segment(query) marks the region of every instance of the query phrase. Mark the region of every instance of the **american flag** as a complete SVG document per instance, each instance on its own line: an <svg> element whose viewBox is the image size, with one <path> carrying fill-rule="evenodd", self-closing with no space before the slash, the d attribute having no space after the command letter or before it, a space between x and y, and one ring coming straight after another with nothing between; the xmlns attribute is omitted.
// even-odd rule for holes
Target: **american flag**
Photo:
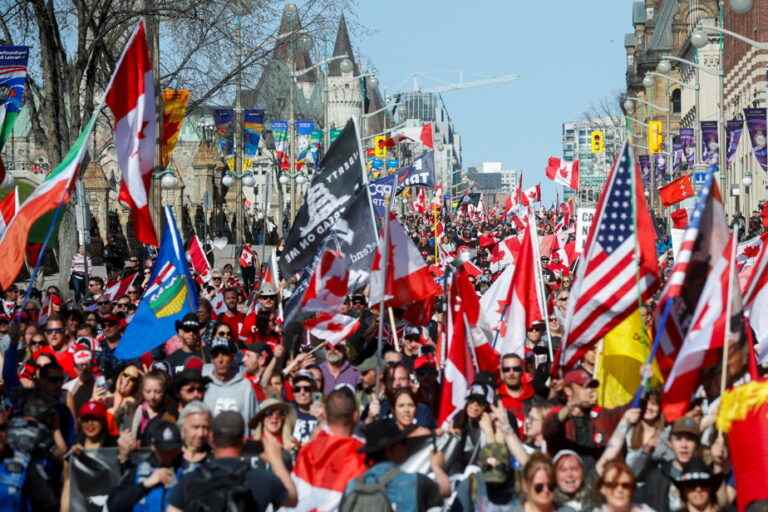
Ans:
<svg viewBox="0 0 768 512"><path fill-rule="evenodd" d="M658 266L655 250L656 237L650 214L645 201L639 168L636 164L631 148L625 143L611 171L598 203L595 218L591 227L570 293L566 330L566 343L561 360L565 368L573 367L591 346L639 307L640 300L647 300L658 287Z"/></svg>
<svg viewBox="0 0 768 512"><path fill-rule="evenodd" d="M712 255L720 256L729 240L728 230L719 189L713 177L717 170L716 166L711 166L708 171L707 181L699 193L695 207L665 288L655 310L656 324L662 331L656 352L656 358L662 375L666 378L673 366L684 338L693 320L693 316L712 266ZM664 312L665 308L670 308L665 320Z"/></svg>

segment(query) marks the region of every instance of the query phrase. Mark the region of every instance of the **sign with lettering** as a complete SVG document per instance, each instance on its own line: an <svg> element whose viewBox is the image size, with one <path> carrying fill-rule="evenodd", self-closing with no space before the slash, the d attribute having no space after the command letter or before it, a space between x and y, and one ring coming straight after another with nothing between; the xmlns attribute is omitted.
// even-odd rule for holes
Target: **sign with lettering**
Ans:
<svg viewBox="0 0 768 512"><path fill-rule="evenodd" d="M576 236L575 247L576 253L580 255L583 251L592 222L596 212L596 208L581 207L577 209Z"/></svg>

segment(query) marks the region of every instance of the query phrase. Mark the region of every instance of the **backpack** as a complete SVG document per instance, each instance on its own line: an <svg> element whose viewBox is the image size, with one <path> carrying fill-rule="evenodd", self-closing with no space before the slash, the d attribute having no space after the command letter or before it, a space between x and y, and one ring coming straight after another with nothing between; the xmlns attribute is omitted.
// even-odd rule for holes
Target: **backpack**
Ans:
<svg viewBox="0 0 768 512"><path fill-rule="evenodd" d="M22 490L27 478L29 460L27 458L15 459L0 461L0 510L26 510L25 501L22 496Z"/></svg>
<svg viewBox="0 0 768 512"><path fill-rule="evenodd" d="M190 473L189 477L191 481L185 490L188 490L187 503L184 508L185 512L242 512L255 509L257 505L250 490L246 484L246 476L250 468L244 463L234 471L221 466L214 461L210 461L199 466L194 473Z"/></svg>
<svg viewBox="0 0 768 512"><path fill-rule="evenodd" d="M366 483L365 475L359 477L355 479L351 492L345 493L339 506L339 512L358 512L362 511L383 512L391 512L394 510L386 492L386 487L400 472L399 467L394 467L371 483Z"/></svg>

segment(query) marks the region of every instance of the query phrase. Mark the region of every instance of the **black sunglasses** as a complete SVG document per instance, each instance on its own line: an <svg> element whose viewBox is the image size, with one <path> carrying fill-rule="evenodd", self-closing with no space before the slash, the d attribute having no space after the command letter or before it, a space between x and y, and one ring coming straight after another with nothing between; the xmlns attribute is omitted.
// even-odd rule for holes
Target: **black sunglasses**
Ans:
<svg viewBox="0 0 768 512"><path fill-rule="evenodd" d="M226 337L231 335L231 331L217 331L215 336L219 336Z"/></svg>
<svg viewBox="0 0 768 512"><path fill-rule="evenodd" d="M514 366L512 367L502 367L502 372L505 373L513 372L518 373L522 373L524 369L520 366Z"/></svg>
<svg viewBox="0 0 768 512"><path fill-rule="evenodd" d="M543 492L545 488L552 492L556 489L555 485L551 483L536 483L533 487L535 492L538 494Z"/></svg>
<svg viewBox="0 0 768 512"><path fill-rule="evenodd" d="M48 334L52 334L56 333L60 334L64 333L64 328L46 328L45 331Z"/></svg>
<svg viewBox="0 0 768 512"><path fill-rule="evenodd" d="M295 385L294 390L296 393L301 392L306 392L308 393L312 392L313 388L312 386L305 386L296 386Z"/></svg>

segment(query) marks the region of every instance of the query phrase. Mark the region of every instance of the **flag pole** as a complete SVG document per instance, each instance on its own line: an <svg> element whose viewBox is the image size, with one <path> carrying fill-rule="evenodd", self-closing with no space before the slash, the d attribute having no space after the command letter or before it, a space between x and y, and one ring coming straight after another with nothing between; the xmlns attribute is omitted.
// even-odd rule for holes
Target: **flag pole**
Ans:
<svg viewBox="0 0 768 512"><path fill-rule="evenodd" d="M383 356L382 358L385 315L385 308L388 274L389 240L389 224L390 206L388 194L385 194L385 207L383 229L383 238L382 261L381 261L383 276L383 288L381 297L379 303L379 319L377 341L377 386L383 373Z"/></svg>
<svg viewBox="0 0 768 512"><path fill-rule="evenodd" d="M530 230L531 242L534 255L535 273L535 279L538 297L545 326L549 357L550 361L554 363L554 354L548 318L548 311L546 299L546 294L544 290L542 269L541 266L541 260L539 252L539 244L538 235L535 224L535 216L532 217L532 211L529 207L529 218L528 229Z"/></svg>
<svg viewBox="0 0 768 512"><path fill-rule="evenodd" d="M735 259L738 240L737 239L737 229L732 232L731 249L731 253L729 257L728 274L728 285L726 309L725 326L723 345L723 353L721 379L720 394L722 396L726 388L727 382L727 374L731 328L731 319L733 292L735 277L734 273L735 267Z"/></svg>

